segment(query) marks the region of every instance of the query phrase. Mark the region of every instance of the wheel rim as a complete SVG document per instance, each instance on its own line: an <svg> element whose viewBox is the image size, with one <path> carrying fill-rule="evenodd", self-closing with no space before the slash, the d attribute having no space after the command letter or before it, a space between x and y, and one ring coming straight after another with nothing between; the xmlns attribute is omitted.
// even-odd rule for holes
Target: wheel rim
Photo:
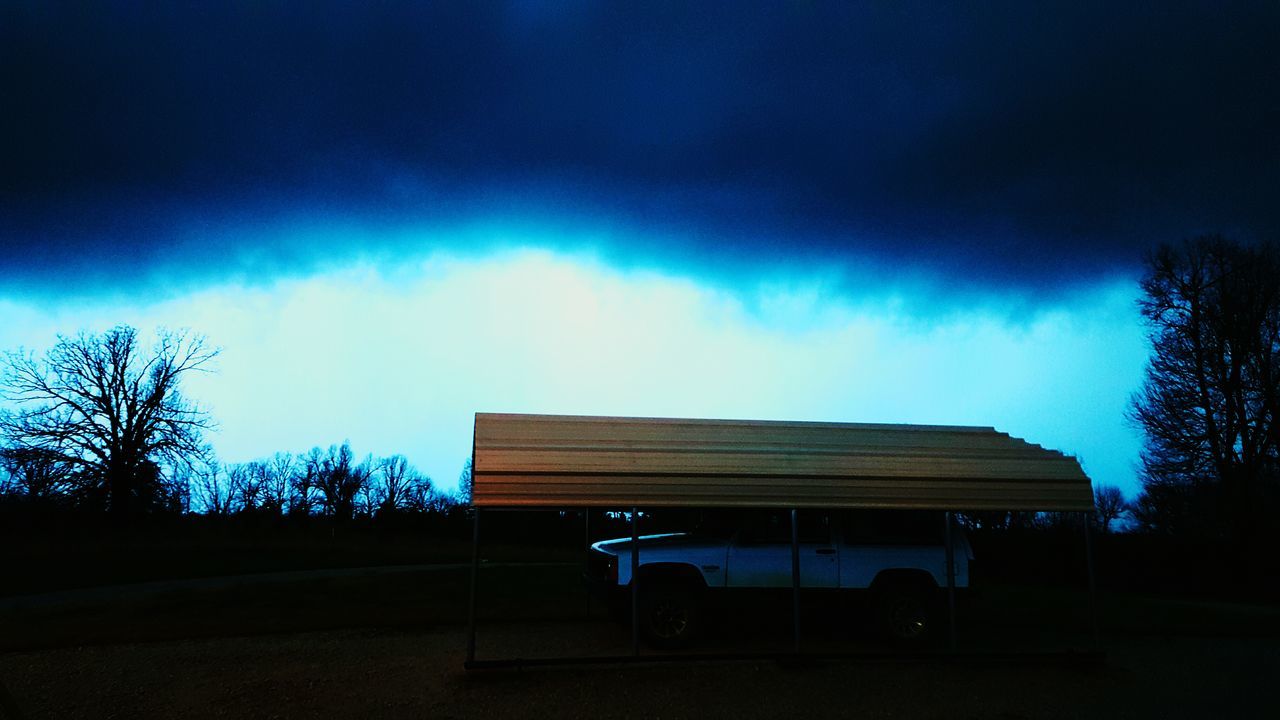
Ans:
<svg viewBox="0 0 1280 720"><path fill-rule="evenodd" d="M927 617L924 609L919 602L909 598L902 597L894 599L889 612L890 627L897 636L904 638L917 638L924 634L927 628Z"/></svg>
<svg viewBox="0 0 1280 720"><path fill-rule="evenodd" d="M650 613L650 622L655 635L659 637L668 639L682 636L687 630L689 623L688 610L680 604L664 600L656 603Z"/></svg>

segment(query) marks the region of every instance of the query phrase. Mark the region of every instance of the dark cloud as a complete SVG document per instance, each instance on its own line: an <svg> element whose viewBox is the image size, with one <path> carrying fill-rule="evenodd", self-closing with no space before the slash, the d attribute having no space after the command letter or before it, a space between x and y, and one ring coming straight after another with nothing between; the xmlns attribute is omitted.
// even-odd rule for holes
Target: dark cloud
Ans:
<svg viewBox="0 0 1280 720"><path fill-rule="evenodd" d="M399 249L397 228L488 222L617 231L606 251L623 258L705 265L853 262L863 259L934 270L962 282L1024 289L1064 285L1129 268L1149 243L1207 231L1274 237L1280 226L1280 53L1280 6L1204 4L1118 7L1112 3L953 5L770 3L748 9L741 3L601 4L378 3L373 6L298 2L142 7L11 5L0 11L2 174L0 178L0 284L39 287L56 279L95 283L181 272L214 277L252 261L276 267ZM314 234L316 247L288 229L333 224L352 231Z"/></svg>

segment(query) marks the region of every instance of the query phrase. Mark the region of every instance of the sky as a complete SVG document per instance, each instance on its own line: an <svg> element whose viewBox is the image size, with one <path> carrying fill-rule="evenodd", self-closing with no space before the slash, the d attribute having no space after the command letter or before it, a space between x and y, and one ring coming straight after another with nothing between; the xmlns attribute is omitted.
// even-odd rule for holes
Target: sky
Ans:
<svg viewBox="0 0 1280 720"><path fill-rule="evenodd" d="M402 453L447 488L469 452L471 415L483 411L982 424L1079 456L1093 479L1135 492L1139 436L1123 419L1147 354L1135 304L1143 255L1156 244L1216 232L1246 241L1274 238L1280 226L1280 54L1280 7L1273 3L593 3L572 1L510 3L4 4L0 23L0 348L48 348L57 335L118 325L189 327L223 349L214 374L193 378L186 391L215 415L214 448L231 462L350 439L357 453Z"/></svg>

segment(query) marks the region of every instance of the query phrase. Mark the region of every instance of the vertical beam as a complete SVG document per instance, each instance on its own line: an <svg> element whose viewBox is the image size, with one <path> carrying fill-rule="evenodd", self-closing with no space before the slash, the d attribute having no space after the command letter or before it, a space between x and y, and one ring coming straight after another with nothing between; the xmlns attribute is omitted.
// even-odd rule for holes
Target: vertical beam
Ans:
<svg viewBox="0 0 1280 720"><path fill-rule="evenodd" d="M800 566L798 532L798 512L796 508L791 508L791 572L793 595L793 637L794 643L793 648L796 653L800 653L801 645L800 592Z"/></svg>
<svg viewBox="0 0 1280 720"><path fill-rule="evenodd" d="M591 548L589 519L590 507L583 507L584 529L584 565L583 569L585 582L591 582L589 580L591 569L590 563L591 559ZM585 593L585 617L590 618L592 613L592 593L589 591Z"/></svg>
<svg viewBox="0 0 1280 720"><path fill-rule="evenodd" d="M1101 650L1097 595L1090 525L1092 518L1090 513L1082 513L1083 519L1089 599L1091 628L1092 634L1093 650Z"/></svg>
<svg viewBox="0 0 1280 720"><path fill-rule="evenodd" d="M955 599L955 554L953 542L953 514L948 510L945 514L945 529L944 534L946 565L946 573L948 600L948 622L949 644L951 650L955 651L957 647L956 614Z"/></svg>
<svg viewBox="0 0 1280 720"><path fill-rule="evenodd" d="M639 555L638 507L632 507L632 536L630 565L631 579L631 611L633 655L640 656L640 627L639 620L640 614L638 577Z"/></svg>
<svg viewBox="0 0 1280 720"><path fill-rule="evenodd" d="M468 626L467 663L474 662L476 654L476 630L477 584L479 560L479 545L480 509L473 506L473 541L471 565L470 586L468 609Z"/></svg>

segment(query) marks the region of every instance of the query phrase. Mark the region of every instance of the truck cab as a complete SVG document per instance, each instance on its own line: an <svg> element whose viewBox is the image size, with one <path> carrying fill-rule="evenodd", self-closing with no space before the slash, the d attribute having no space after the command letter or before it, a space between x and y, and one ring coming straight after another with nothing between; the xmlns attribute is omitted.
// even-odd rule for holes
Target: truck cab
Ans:
<svg viewBox="0 0 1280 720"><path fill-rule="evenodd" d="M940 512L917 511L842 510L838 511L800 510L798 516L800 586L804 592L839 592L868 595L877 626L887 635L902 642L920 642L930 635L937 623L940 591L948 586L944 518ZM792 554L790 510L747 510L706 514L696 528L686 532L642 536L639 540L639 566L642 628L652 644L671 647L687 644L698 632L703 608L709 603L746 591L792 588ZM621 538L592 544L588 576L595 584L607 586L621 599L631 584L631 538ZM952 532L955 588L968 588L971 548L959 530Z"/></svg>

